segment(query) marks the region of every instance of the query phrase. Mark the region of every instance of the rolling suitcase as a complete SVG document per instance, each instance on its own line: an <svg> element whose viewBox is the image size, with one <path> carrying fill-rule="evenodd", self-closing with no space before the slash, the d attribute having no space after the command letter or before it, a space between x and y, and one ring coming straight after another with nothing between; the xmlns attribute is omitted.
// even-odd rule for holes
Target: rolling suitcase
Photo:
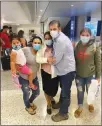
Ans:
<svg viewBox="0 0 102 126"><path fill-rule="evenodd" d="M6 49L2 51L4 52L2 53L3 55L1 57L2 69L5 70L10 70L10 56L7 52Z"/></svg>

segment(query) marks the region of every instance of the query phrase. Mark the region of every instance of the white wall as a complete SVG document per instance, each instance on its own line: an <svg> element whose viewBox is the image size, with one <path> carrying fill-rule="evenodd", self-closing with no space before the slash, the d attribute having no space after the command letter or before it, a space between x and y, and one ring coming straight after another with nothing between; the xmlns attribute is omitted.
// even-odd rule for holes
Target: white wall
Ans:
<svg viewBox="0 0 102 126"><path fill-rule="evenodd" d="M15 33L17 33L17 25L12 25L11 28L12 26L12 31Z"/></svg>
<svg viewBox="0 0 102 126"><path fill-rule="evenodd" d="M48 31L49 29L48 24L49 26L49 19L46 19L45 23L44 21L44 32Z"/></svg>
<svg viewBox="0 0 102 126"><path fill-rule="evenodd" d="M4 24L3 25L3 20L1 20L1 24L0 29L2 29Z"/></svg>
<svg viewBox="0 0 102 126"><path fill-rule="evenodd" d="M79 39L80 35L80 31L84 28L86 17L87 16L78 16L77 27L77 42Z"/></svg>
<svg viewBox="0 0 102 126"><path fill-rule="evenodd" d="M101 18L102 14L101 9L101 3L99 8L96 9L98 10L95 10L95 11L91 13L91 21L93 21L102 20Z"/></svg>
<svg viewBox="0 0 102 126"><path fill-rule="evenodd" d="M44 23L44 31L45 33L48 29L49 30L48 24L49 26L50 21L55 20L59 20L61 24L61 28L65 27L69 21L70 18L68 17L51 17L47 19Z"/></svg>

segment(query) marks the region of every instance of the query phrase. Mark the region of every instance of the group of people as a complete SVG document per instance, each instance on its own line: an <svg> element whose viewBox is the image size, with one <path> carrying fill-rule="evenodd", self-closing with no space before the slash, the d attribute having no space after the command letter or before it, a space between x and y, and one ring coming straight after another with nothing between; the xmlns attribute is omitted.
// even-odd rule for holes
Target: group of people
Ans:
<svg viewBox="0 0 102 126"><path fill-rule="evenodd" d="M12 37L13 37L15 33L13 33L12 28L6 25L4 25L2 30L0 32L0 47L2 47L2 51L4 49L6 49L8 52L12 46L11 47L11 43ZM25 38L24 37L24 31L23 30L19 30L18 33L19 41L21 42L22 46L23 47L27 46L27 43Z"/></svg>
<svg viewBox="0 0 102 126"><path fill-rule="evenodd" d="M23 99L25 106L26 111L33 116L36 112L37 106L33 103L35 99L40 94L38 76L37 78L37 73L40 68L42 79L43 89L47 104L47 112L48 114L52 114L52 108L55 109L59 109L58 114L54 115L51 117L53 121L57 122L68 119L68 109L70 105L71 101L71 89L73 80L75 79L77 90L78 109L73 113L76 118L80 117L81 114L83 110L84 93L85 89L85 87L88 94L88 89L90 85L93 78L100 82L101 72L101 58L100 47L96 44L94 39L90 39L92 38L91 30L87 28L83 28L80 33L80 41L73 47L72 43L68 37L63 33L62 34L61 29L60 22L58 21L54 20L49 23L49 31L44 34L44 43L40 36L35 36L32 40L32 45L31 47L27 47L21 48L21 43L18 36L14 36L12 39L12 50L10 58L11 58L11 71L14 76L18 71L19 73L19 83L21 87L23 94ZM61 91L59 100L57 103L54 99L57 93L59 86L60 84ZM92 112L94 111L94 107L91 103L88 107L89 111ZM32 92L31 97L30 95L30 91Z"/></svg>

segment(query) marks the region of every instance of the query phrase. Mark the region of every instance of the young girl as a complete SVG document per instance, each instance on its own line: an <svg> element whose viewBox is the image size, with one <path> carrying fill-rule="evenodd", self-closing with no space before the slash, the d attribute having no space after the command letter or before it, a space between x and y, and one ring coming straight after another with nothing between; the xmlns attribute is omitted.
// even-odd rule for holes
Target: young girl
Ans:
<svg viewBox="0 0 102 126"><path fill-rule="evenodd" d="M14 37L12 40L12 49L10 57L11 63L11 70L13 77L16 76L17 71L23 73L23 74L27 74L28 76L29 83L29 87L35 90L38 88L32 83L33 77L33 73L29 67L28 69L28 66L26 64L26 59L24 53L21 48L21 44L17 37Z"/></svg>
<svg viewBox="0 0 102 126"><path fill-rule="evenodd" d="M94 39L91 39L91 30L87 28L85 28L81 30L80 35L80 40L77 45L75 49L76 66L76 80L77 94L78 104L78 108L75 112L75 114L74 112L75 117L80 117L81 112L82 114L83 108L84 94L85 88L86 86L86 90L88 94L88 89L91 83L91 79L92 81L94 74L95 76L95 77L99 84L100 80L101 74L101 62L100 47L98 46L97 45ZM93 112L94 111L94 107L91 103L89 106L88 104L88 108L90 112Z"/></svg>

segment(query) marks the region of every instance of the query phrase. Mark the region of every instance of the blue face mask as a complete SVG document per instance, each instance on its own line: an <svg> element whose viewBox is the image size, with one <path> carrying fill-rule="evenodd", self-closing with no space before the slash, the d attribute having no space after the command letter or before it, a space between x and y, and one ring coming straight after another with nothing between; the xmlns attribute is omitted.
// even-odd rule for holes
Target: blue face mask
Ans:
<svg viewBox="0 0 102 126"><path fill-rule="evenodd" d="M48 46L51 46L53 42L51 41L53 40L45 40L45 44Z"/></svg>
<svg viewBox="0 0 102 126"><path fill-rule="evenodd" d="M21 47L21 45L17 45L16 47L16 45L12 45L12 48L15 50L19 50Z"/></svg>
<svg viewBox="0 0 102 126"><path fill-rule="evenodd" d="M33 44L33 48L37 51L41 48L41 44Z"/></svg>

